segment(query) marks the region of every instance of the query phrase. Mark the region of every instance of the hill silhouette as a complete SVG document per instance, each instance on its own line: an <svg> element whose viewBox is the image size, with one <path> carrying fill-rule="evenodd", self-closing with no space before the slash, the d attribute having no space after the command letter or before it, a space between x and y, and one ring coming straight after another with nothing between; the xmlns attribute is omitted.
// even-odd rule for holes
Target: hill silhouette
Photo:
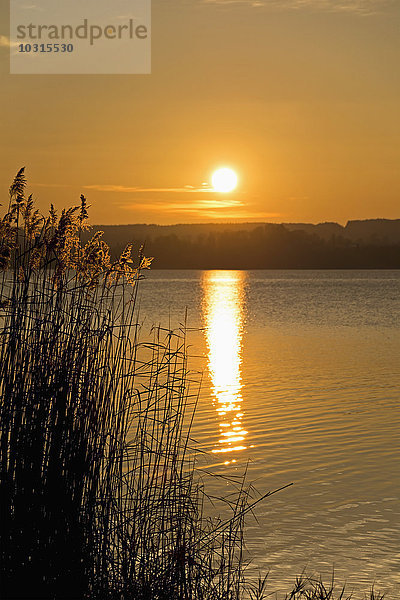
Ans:
<svg viewBox="0 0 400 600"><path fill-rule="evenodd" d="M400 220L375 219L371 220L351 220L344 226L334 223L309 224L305 223L286 223L282 224L256 223L181 224L164 226L139 224L127 225L95 226L85 234L87 238L93 231L104 230L104 238L110 246L113 256L118 256L127 244L145 245L145 255L155 257L153 267L161 269L395 269L400 268Z"/></svg>

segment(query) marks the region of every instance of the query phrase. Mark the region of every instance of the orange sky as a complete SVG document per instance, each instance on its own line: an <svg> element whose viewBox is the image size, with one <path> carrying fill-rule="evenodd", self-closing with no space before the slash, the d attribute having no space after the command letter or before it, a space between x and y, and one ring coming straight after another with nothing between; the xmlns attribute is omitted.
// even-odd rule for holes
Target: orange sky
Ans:
<svg viewBox="0 0 400 600"><path fill-rule="evenodd" d="M400 4L397 0L274 0L257 1L189 0L153 0L153 74L149 76L122 76L8 75L8 16L2 4L0 40L1 78L1 141L0 184L4 205L10 180L19 167L25 164L30 185L43 209L51 202L60 207L76 203L82 191L92 204L91 219L93 223L162 223L225 221L345 221L356 218L400 218L400 116L399 30ZM235 168L241 180L237 192L227 195L197 192L219 165Z"/></svg>

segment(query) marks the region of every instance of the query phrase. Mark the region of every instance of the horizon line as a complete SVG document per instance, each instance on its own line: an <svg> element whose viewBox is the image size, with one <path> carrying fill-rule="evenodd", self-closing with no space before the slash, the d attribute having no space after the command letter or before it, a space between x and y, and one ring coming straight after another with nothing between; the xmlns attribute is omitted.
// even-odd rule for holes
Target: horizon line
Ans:
<svg viewBox="0 0 400 600"><path fill-rule="evenodd" d="M117 223L93 223L90 227L107 226L147 226L166 227L189 226L201 226L240 225L310 225L314 226L323 225L337 225L340 227L345 228L349 223L356 222L386 221L393 222L400 221L400 216L396 218L379 217L361 218L346 219L348 220L343 224L337 221L320 221L316 222L300 221L284 221L280 222L266 221L222 221L218 222L214 221L200 222L180 222L168 224L162 224L151 222L147 223L143 222Z"/></svg>

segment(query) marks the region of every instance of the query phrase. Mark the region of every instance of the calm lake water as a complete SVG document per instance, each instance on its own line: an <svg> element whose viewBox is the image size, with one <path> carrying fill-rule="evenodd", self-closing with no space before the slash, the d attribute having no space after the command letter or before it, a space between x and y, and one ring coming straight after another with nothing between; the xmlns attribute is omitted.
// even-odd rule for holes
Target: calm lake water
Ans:
<svg viewBox="0 0 400 600"><path fill-rule="evenodd" d="M293 482L293 486L262 502L257 508L258 524L250 518L247 529L247 545L252 557L252 569L270 570L270 591L284 591L302 570L331 576L333 567L337 581L346 581L358 598L373 584L394 600L400 597L399 454L400 325L400 271L152 271L141 285L141 316L149 326L155 323L175 327L183 320L187 308L189 327L197 329L189 334L193 368L204 370L201 396L192 434L208 453L207 465L217 473L241 473L248 462L248 477L262 493ZM227 484L220 480L221 492Z"/></svg>

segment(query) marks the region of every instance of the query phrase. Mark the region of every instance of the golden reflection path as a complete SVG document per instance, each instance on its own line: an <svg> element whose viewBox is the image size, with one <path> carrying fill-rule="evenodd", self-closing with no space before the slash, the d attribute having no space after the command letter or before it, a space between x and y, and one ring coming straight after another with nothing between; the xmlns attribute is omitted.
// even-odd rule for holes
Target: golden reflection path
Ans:
<svg viewBox="0 0 400 600"><path fill-rule="evenodd" d="M244 415L242 408L242 343L244 320L244 289L246 273L241 271L206 271L203 275L202 283L203 291L203 315L208 354L208 368L212 386L213 402L219 418L219 439L212 452L226 457L225 464L236 462L236 453L247 449L246 442L247 432L244 428L242 420Z"/></svg>

